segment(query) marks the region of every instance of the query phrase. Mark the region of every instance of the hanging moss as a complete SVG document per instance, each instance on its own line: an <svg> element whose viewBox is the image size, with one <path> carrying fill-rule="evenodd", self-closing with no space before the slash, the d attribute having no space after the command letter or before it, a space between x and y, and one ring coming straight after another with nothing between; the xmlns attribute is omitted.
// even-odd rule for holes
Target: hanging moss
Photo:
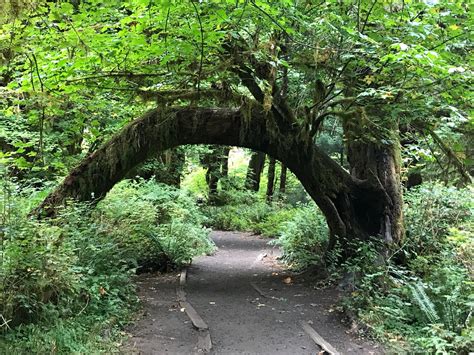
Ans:
<svg viewBox="0 0 474 355"><path fill-rule="evenodd" d="M239 110L241 114L240 116L241 118L239 134L239 141L243 143L246 139L250 131L250 128L254 112L258 107L262 106L254 100L244 98L241 106Z"/></svg>
<svg viewBox="0 0 474 355"><path fill-rule="evenodd" d="M308 138L298 134L298 129L281 130L272 112L265 113L260 105L250 100L239 109L198 108L194 107L162 108L151 111L125 127L107 143L80 163L70 174L59 187L46 198L36 212L45 215L55 215L55 208L71 197L83 200L100 199L135 166L159 152L184 144L219 144L241 146L264 152L281 161L294 172L325 215L332 233L342 238L364 238L379 233L379 226L383 224L386 210L394 217L391 224L395 238L397 238L399 197L394 189L390 196L396 203L389 204L388 199L384 197L385 189L368 181L356 180L333 160L316 146L308 143ZM377 149L376 145L360 143L356 148L363 165L374 164L376 172L384 161L377 161ZM396 176L386 180L391 187ZM394 154L385 150L389 157Z"/></svg>

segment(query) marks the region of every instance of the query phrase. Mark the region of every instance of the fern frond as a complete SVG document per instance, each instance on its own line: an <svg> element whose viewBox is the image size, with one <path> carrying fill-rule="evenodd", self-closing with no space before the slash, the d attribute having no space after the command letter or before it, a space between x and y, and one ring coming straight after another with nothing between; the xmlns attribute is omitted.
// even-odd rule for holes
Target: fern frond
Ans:
<svg viewBox="0 0 474 355"><path fill-rule="evenodd" d="M413 299L430 323L435 323L440 320L440 318L437 312L433 303L429 297L424 290L423 284L419 280L413 285L409 285L412 295Z"/></svg>

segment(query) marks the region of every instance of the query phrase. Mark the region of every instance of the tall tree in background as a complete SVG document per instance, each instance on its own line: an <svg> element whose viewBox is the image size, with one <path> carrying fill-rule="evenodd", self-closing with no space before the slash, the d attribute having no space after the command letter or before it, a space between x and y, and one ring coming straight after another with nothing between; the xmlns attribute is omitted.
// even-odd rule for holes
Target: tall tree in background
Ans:
<svg viewBox="0 0 474 355"><path fill-rule="evenodd" d="M184 148L180 147L165 151L155 158L150 159L141 164L127 174L127 177L132 178L139 177L147 180L153 178L158 182L178 187L180 187L182 177L185 163L185 153Z"/></svg>
<svg viewBox="0 0 474 355"><path fill-rule="evenodd" d="M231 149L232 148L227 146L222 148L221 161L221 178L225 179L226 178L228 177L229 167L229 156Z"/></svg>
<svg viewBox="0 0 474 355"><path fill-rule="evenodd" d="M267 185L266 196L267 202L271 202L273 199L275 183L275 176L276 162L275 158L271 157L269 157L268 171L267 174Z"/></svg>
<svg viewBox="0 0 474 355"><path fill-rule="evenodd" d="M280 180L279 189L279 193L280 197L283 197L286 192L287 171L287 166L282 163L281 162Z"/></svg>
<svg viewBox="0 0 474 355"><path fill-rule="evenodd" d="M201 162L206 171L205 177L207 186L208 186L209 198L211 201L216 197L217 193L218 183L221 176L221 147L210 147L209 151L203 154L201 158Z"/></svg>
<svg viewBox="0 0 474 355"><path fill-rule="evenodd" d="M253 152L249 161L247 171L246 177L245 184L246 189L257 192L259 192L261 175L263 171L264 167L266 154L262 152Z"/></svg>
<svg viewBox="0 0 474 355"><path fill-rule="evenodd" d="M211 201L214 200L217 194L219 181L224 178L228 177L228 165L229 159L230 147L226 146L211 146L208 152L205 152L201 158L201 162L206 170L206 183L208 187L209 194L209 198Z"/></svg>

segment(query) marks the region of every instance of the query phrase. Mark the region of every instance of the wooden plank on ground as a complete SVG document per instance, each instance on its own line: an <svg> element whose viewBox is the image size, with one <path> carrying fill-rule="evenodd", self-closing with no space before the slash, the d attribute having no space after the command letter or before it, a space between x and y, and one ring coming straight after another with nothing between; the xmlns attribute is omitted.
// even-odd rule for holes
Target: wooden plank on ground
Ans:
<svg viewBox="0 0 474 355"><path fill-rule="evenodd" d="M186 301L186 294L183 288L181 287L177 287L176 290L177 298L178 302L182 302Z"/></svg>
<svg viewBox="0 0 474 355"><path fill-rule="evenodd" d="M179 304L181 308L183 308L190 319L194 327L199 330L208 330L208 326L189 302L185 301L180 301Z"/></svg>
<svg viewBox="0 0 474 355"><path fill-rule="evenodd" d="M250 284L257 292L258 293L263 297L268 298L268 297L255 283L251 282L250 283Z"/></svg>
<svg viewBox="0 0 474 355"><path fill-rule="evenodd" d="M208 326L189 302L186 301L186 294L182 286L178 286L176 289L177 298L180 307L183 308L195 328L199 331L198 338L198 342L196 348L199 353L209 353L212 347L212 343Z"/></svg>
<svg viewBox="0 0 474 355"><path fill-rule="evenodd" d="M206 331L199 332L198 339L197 348L199 352L209 353L212 348L212 343L210 335L210 333L207 329Z"/></svg>
<svg viewBox="0 0 474 355"><path fill-rule="evenodd" d="M186 284L187 274L187 267L186 267L181 270L180 279L180 285L183 286Z"/></svg>
<svg viewBox="0 0 474 355"><path fill-rule="evenodd" d="M305 331L317 345L318 345L326 352L332 355L340 355L340 353L330 344L325 340L322 337L318 332L305 321L300 321L301 326L302 326Z"/></svg>

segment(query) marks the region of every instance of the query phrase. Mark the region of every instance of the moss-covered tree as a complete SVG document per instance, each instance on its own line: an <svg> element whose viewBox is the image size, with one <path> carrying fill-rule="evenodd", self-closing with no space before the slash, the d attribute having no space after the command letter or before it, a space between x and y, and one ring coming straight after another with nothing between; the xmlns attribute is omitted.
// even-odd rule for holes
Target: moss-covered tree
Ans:
<svg viewBox="0 0 474 355"><path fill-rule="evenodd" d="M244 146L266 153L282 162L296 174L326 216L335 243L338 237L343 245L347 239L375 236L388 243L399 243L403 235L402 200L400 186L400 125L415 127L420 143L441 147L433 156L443 154L454 169L445 169L446 176L461 176L463 181L471 181L466 168L470 161L449 146L459 146L459 151L466 152L466 136L472 132L467 115L472 72L466 69L470 46L466 38L470 19L465 1L405 2L400 5L383 3L326 1L316 6L310 2L280 2L271 6L266 1L224 2L153 2L112 0L98 7L96 2L30 2L20 11L1 11L2 32L7 40L0 48L6 66L2 67L0 81L9 83L6 91L9 97L4 115L13 115L19 102L24 105L29 100L28 125L35 134L28 143L40 159L30 167L32 172L57 164L62 139L56 137L56 146L50 144L52 118L65 116L63 103L72 100L81 104L69 130L84 133L79 152L72 157L71 162L94 150L46 200L42 208L49 211L69 197L87 199L100 197L129 170L152 155L186 143L200 143ZM348 171L344 168L343 153L332 157L323 152L318 142L322 128L336 132L345 144ZM129 124L133 113L145 111L153 106L160 108ZM106 141L127 124L123 130L97 150L98 143ZM21 166L27 160L21 156L12 163ZM463 133L455 132L451 127L463 127Z"/></svg>
<svg viewBox="0 0 474 355"><path fill-rule="evenodd" d="M394 209L398 206L392 202L401 203L399 195L391 195L390 184L398 177L396 169L387 170L384 174L391 179L380 180L379 176L369 173L367 178L362 179L349 174L315 145L308 145L296 129L284 132L280 130L269 130L268 126L277 125L272 116L265 112L262 106L257 106L249 110L245 108L241 109L195 108L161 109L151 111L127 126L109 142L88 157L66 177L63 183L47 197L37 211L42 215L51 215L68 197L81 200L100 199L114 184L122 179L128 171L148 157L160 151L186 144L215 144L241 146L264 152L286 164L295 174L326 216L334 241L338 237L343 245L347 239L359 238L365 239L371 236L378 235L391 242L398 242L401 235L402 224L395 218L402 218ZM367 166L382 164L386 156L381 161L376 154L373 160L367 161Z"/></svg>

